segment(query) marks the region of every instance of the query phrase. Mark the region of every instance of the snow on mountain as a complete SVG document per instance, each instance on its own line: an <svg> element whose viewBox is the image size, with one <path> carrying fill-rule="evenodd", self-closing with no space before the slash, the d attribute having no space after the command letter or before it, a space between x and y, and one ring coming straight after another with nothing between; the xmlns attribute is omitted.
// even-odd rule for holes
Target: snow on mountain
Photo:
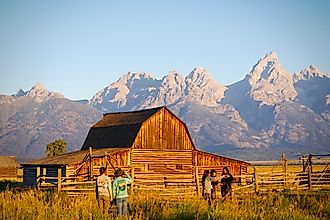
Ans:
<svg viewBox="0 0 330 220"><path fill-rule="evenodd" d="M308 107L317 113L321 113L325 111L329 111L330 107L327 96L330 96L330 78L324 73L319 70L314 66L310 65L299 72L293 75L294 83L295 88L298 93L297 102L298 102Z"/></svg>
<svg viewBox="0 0 330 220"><path fill-rule="evenodd" d="M45 148L48 143L58 139L63 139L67 142L69 151L80 149L83 141L91 125L102 117L102 113L87 104L81 104L78 102L67 99L57 93L47 91L39 84L29 91L31 95L18 96L0 95L0 155L15 155L21 161L34 158L44 157L45 153Z"/></svg>
<svg viewBox="0 0 330 220"><path fill-rule="evenodd" d="M212 79L210 74L208 73L206 69L199 67L193 70L185 79L186 84L185 93L188 99L191 100L196 101L205 106L216 106L221 100L224 96L224 93L226 89L226 87L216 82Z"/></svg>
<svg viewBox="0 0 330 220"><path fill-rule="evenodd" d="M90 100L90 104L104 112L134 110L172 104L181 100L192 100L206 106L216 106L219 101L223 98L226 87L217 83L212 78L205 68L197 67L190 74L183 78L180 74L173 70L161 80L153 78L150 74L142 73L129 73L120 78L118 81L105 88L99 92Z"/></svg>
<svg viewBox="0 0 330 220"><path fill-rule="evenodd" d="M293 83L292 77L288 71L283 68L275 52L271 52L261 59L256 64L248 75L249 79L248 80L251 86L250 96L255 100L261 102L261 104L270 105L281 103L279 102L294 100L297 95Z"/></svg>
<svg viewBox="0 0 330 220"><path fill-rule="evenodd" d="M315 66L311 65L296 73L295 72L293 76L294 82L297 82L301 80L307 80L311 79L315 77L322 78L329 78L326 73L324 73L317 69Z"/></svg>
<svg viewBox="0 0 330 220"><path fill-rule="evenodd" d="M140 72L130 72L120 78L117 82L113 83L97 93L90 101L89 104L104 112L126 111L140 109L143 104L149 100L155 97L161 81L154 78L148 73Z"/></svg>
<svg viewBox="0 0 330 220"><path fill-rule="evenodd" d="M185 91L186 85L185 78L183 77L178 73L174 70L170 71L168 75L164 76L162 80L161 79L161 84L157 90L157 94L153 99L149 100L140 107L144 108L151 107L155 107L165 105L169 105L178 101L180 98L185 96Z"/></svg>
<svg viewBox="0 0 330 220"><path fill-rule="evenodd" d="M42 84L38 82L29 90L27 91L26 92L21 89L15 94L12 96L17 97L21 97L25 96L30 97L34 99L38 102L41 102L47 100L51 98L63 98L65 97L61 94L57 92L52 92L47 90Z"/></svg>
<svg viewBox="0 0 330 220"><path fill-rule="evenodd" d="M198 148L236 158L253 160L258 159L277 159L281 153L324 152L330 147L330 80L328 76L320 71L315 66L310 66L292 76L282 66L276 54L272 52L258 61L244 79L229 86L221 85L213 80L210 73L204 68L198 67L192 70L188 75L184 76L173 70L160 80L145 72L130 72L124 75L120 79L101 90L86 105L84 100L73 101L66 99L60 94L48 91L39 83L27 92L21 90L12 96L0 95L0 154L6 154L23 155L36 157L44 154L44 145L56 138L64 138L68 141L70 150L79 149L89 127L101 117L101 112L108 112L129 111L166 105L187 124L189 130Z"/></svg>

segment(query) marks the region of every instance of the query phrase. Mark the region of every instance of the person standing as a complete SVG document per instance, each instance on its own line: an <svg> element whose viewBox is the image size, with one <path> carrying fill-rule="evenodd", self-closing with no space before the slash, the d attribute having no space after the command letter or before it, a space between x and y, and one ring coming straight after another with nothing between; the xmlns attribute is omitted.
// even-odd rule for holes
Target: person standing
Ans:
<svg viewBox="0 0 330 220"><path fill-rule="evenodd" d="M113 181L112 190L113 198L115 199L117 208L117 216L126 215L128 214L128 196L127 185L132 183L132 179L127 172L124 173L120 168L115 171L115 180Z"/></svg>
<svg viewBox="0 0 330 220"><path fill-rule="evenodd" d="M211 205L211 199L212 183L211 185L212 181L211 174L210 172L206 172L207 176L205 177L204 184L204 199L209 203L207 204Z"/></svg>
<svg viewBox="0 0 330 220"><path fill-rule="evenodd" d="M222 198L224 198L225 199L228 193L231 195L231 183L232 183L234 179L232 175L229 171L228 167L224 167L222 172L221 181L221 192Z"/></svg>
<svg viewBox="0 0 330 220"><path fill-rule="evenodd" d="M205 198L204 191L205 193L205 180L207 176L208 178L209 170L204 170L202 178L202 197Z"/></svg>
<svg viewBox="0 0 330 220"><path fill-rule="evenodd" d="M211 185L212 185L211 194L211 199L214 200L216 199L216 187L219 183L219 179L217 178L217 174L216 170L212 169L210 173L211 173L212 180Z"/></svg>
<svg viewBox="0 0 330 220"><path fill-rule="evenodd" d="M100 175L96 180L96 198L98 202L98 204L103 213L103 214L107 215L109 210L110 202L112 199L111 180L106 174L106 169L105 167L101 167L100 170Z"/></svg>

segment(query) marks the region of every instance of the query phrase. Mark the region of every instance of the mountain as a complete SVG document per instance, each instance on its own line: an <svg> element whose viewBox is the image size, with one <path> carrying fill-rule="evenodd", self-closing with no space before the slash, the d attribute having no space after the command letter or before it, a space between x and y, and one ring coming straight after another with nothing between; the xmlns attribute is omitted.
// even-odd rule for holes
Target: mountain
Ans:
<svg viewBox="0 0 330 220"><path fill-rule="evenodd" d="M276 53L273 52L268 54L257 62L253 67L249 74L242 80L229 86L225 93L225 97L222 103L225 104L229 104L233 105L252 129L257 130L268 129L275 120L274 109L275 111L275 105L284 102L295 100L297 93L294 87L292 76L290 75L288 71L283 68Z"/></svg>
<svg viewBox="0 0 330 220"><path fill-rule="evenodd" d="M330 92L330 80L328 76L320 71L312 65L310 65L301 71L294 74L293 76L295 89L297 90L299 94L296 101L311 109L315 112L321 114L325 112L330 110L329 100Z"/></svg>
<svg viewBox="0 0 330 220"><path fill-rule="evenodd" d="M213 80L210 73L206 69L199 67L194 69L185 77L175 71L171 71L161 80L156 79L150 75L146 75L142 73L128 73L115 83L102 90L91 100L90 104L102 111L126 111L166 105L186 122L194 140L200 149L223 154L238 158L251 159L275 159L284 152L293 155L309 152L320 152L329 151L330 144L329 105L330 101L329 78L314 67L302 71L292 76L282 65L276 53L272 52L267 54L257 62L243 80L228 86L221 85ZM148 80L141 93L135 93L141 89L140 81L127 82L132 78L137 79ZM104 94L110 94L109 88L126 88L122 89L112 90L110 102ZM118 105L116 97L121 97L120 102L124 105ZM111 107L109 103L116 103L115 107ZM122 91L126 91L124 96Z"/></svg>
<svg viewBox="0 0 330 220"><path fill-rule="evenodd" d="M204 106L216 106L221 99L223 98L226 87L213 81L210 75L205 68L197 67L190 74L183 78L177 71L172 71L160 81L149 74L145 73L129 73L121 77L117 82L113 83L97 93L91 100L89 104L104 112L113 111L127 111L172 104L182 100L190 100Z"/></svg>
<svg viewBox="0 0 330 220"><path fill-rule="evenodd" d="M97 93L90 101L90 104L98 109L103 112L128 111L138 109L148 100L153 98L156 94L158 88L162 81L154 79L150 74L146 73L129 72L129 73L121 77L117 82L113 83Z"/></svg>
<svg viewBox="0 0 330 220"><path fill-rule="evenodd" d="M233 84L225 86L213 80L211 74L204 68L198 66L185 76L173 70L161 79L154 78L150 73L140 72L129 72L97 93L89 101L83 100L73 101L65 98L62 94L48 91L39 82L28 91L20 90L13 96L0 95L0 154L15 155L21 160L43 156L46 144L62 137L67 142L69 151L80 149L90 126L102 117L102 113L109 112L130 111L166 105L179 117L186 123L197 147L203 150L245 160L278 159L282 153L286 153L288 157L295 158L299 155L313 153L330 153L330 78L315 67L311 65L292 75L283 67L278 56L274 51L259 59L243 79Z"/></svg>
<svg viewBox="0 0 330 220"><path fill-rule="evenodd" d="M12 96L0 95L0 110L1 114L0 121L0 155L15 155L21 161L45 156L45 149L47 144L57 139L64 139L68 145L68 151L79 150L86 136L90 126L102 117L101 113L87 104L81 104L65 98L59 93L51 92L47 90L39 83L30 90L26 92L20 92Z"/></svg>

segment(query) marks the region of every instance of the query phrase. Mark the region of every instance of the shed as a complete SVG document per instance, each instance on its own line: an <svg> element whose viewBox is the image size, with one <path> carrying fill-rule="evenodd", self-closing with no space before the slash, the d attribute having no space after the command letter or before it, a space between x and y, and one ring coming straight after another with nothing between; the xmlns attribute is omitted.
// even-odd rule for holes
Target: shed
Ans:
<svg viewBox="0 0 330 220"><path fill-rule="evenodd" d="M109 113L105 114L101 120L91 127L80 151L68 153L60 156L32 161L23 165L26 171L31 170L30 174L26 173L26 180L33 175L33 179L40 175L48 175L46 171L39 170L46 168L53 169L53 175L58 175L60 167L61 176L74 177L80 176L89 179L98 174L98 169L102 166L107 166L109 175L113 175L114 169L119 167L125 170L134 170L134 182L144 184L155 184L160 182L169 181L180 183L185 182L194 182L197 174L201 175L204 169L215 169L219 171L226 165L234 175L238 175L245 174L249 164L243 161L233 159L201 151L196 148L187 128L186 124L170 111L167 107L163 107L131 112ZM25 181L33 185L33 181Z"/></svg>
<svg viewBox="0 0 330 220"><path fill-rule="evenodd" d="M18 169L19 165L17 161L15 156L0 156L0 179L15 179L16 181L18 174Z"/></svg>

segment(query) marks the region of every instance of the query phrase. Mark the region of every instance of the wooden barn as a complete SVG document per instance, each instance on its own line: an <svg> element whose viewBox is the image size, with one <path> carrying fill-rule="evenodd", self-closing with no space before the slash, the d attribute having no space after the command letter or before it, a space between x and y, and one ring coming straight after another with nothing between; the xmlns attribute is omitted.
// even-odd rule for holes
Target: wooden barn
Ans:
<svg viewBox="0 0 330 220"><path fill-rule="evenodd" d="M64 177L68 179L72 178L93 179L94 176L99 175L99 167L106 166L110 176L114 174L114 169L119 168L130 171L134 177L134 184L157 184L166 182L177 183L196 183L196 176L200 178L202 172L206 169L216 169L219 173L225 165L228 167L234 175L246 174L248 163L241 161L228 158L197 150L185 124L166 107L156 108L131 112L112 113L104 114L103 118L93 126L92 126L80 151L73 152L50 158L46 158L29 162L23 164L24 168L24 182L28 185L35 185L39 176L51 176Z"/></svg>
<svg viewBox="0 0 330 220"><path fill-rule="evenodd" d="M18 169L19 165L17 161L15 156L0 156L0 180L5 179L12 180L16 180L18 175Z"/></svg>

